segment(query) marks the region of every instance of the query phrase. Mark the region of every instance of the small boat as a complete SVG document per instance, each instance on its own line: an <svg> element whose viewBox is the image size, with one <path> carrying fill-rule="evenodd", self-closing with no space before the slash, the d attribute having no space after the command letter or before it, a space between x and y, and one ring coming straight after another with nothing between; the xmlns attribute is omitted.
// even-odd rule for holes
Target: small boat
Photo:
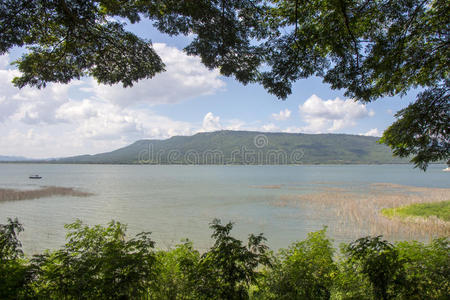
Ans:
<svg viewBox="0 0 450 300"><path fill-rule="evenodd" d="M31 175L30 174L29 179L41 179L43 178L39 175Z"/></svg>
<svg viewBox="0 0 450 300"><path fill-rule="evenodd" d="M448 160L447 163L447 168L443 169L443 171L448 172L450 172L450 160Z"/></svg>

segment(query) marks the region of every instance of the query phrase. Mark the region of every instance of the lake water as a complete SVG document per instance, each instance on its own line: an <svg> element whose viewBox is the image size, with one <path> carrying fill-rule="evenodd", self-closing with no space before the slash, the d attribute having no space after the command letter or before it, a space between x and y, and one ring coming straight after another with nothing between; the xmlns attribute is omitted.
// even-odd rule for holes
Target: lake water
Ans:
<svg viewBox="0 0 450 300"><path fill-rule="evenodd" d="M0 202L0 223L5 223L8 217L18 217L26 229L20 237L28 254L58 247L63 244L66 231L63 226L78 218L89 224L105 224L113 219L128 224L129 233L134 234L143 231L150 231L159 248L165 248L174 245L184 238L193 239L195 248L204 249L211 244L208 223L215 218L235 222L234 236L244 239L251 233L264 233L270 246L275 249L287 246L294 241L304 239L309 231L321 229L324 225L333 226L333 217L318 215L310 208L296 208L271 205L282 196L316 192L325 186L363 188L372 183L391 183L412 186L450 188L450 172L442 172L444 165L431 165L426 173L407 165L358 165L276 166L215 166L107 165L7 164L0 164L0 188L34 189L43 186L72 187L95 194L89 197L65 197L57 196L31 200ZM29 174L40 174L44 178L40 180L28 180ZM337 242L346 241L345 237L333 236Z"/></svg>

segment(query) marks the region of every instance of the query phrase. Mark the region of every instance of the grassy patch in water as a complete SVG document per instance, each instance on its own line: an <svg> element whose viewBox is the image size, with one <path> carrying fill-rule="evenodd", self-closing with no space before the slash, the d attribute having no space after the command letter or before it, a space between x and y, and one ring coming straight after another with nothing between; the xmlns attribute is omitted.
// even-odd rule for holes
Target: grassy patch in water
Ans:
<svg viewBox="0 0 450 300"><path fill-rule="evenodd" d="M419 203L400 207L392 208L386 208L382 209L382 214L388 217L399 217L403 218L408 217L421 217L426 218L432 216L436 216L436 217L445 221L450 221L450 201L441 201L443 202L427 203Z"/></svg>
<svg viewBox="0 0 450 300"><path fill-rule="evenodd" d="M6 189L0 189L0 201L8 201L23 200L43 198L47 197L56 196L63 196L86 197L93 195L87 192L76 190L78 189L63 187L55 187L49 186L51 187L42 187L36 190L28 190Z"/></svg>

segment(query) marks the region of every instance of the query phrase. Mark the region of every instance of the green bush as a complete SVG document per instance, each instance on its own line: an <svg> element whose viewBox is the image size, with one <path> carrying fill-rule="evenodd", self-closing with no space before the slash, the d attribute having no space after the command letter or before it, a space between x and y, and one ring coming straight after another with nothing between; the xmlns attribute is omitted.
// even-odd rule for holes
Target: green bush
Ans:
<svg viewBox="0 0 450 300"><path fill-rule="evenodd" d="M31 260L35 278L33 284L34 291L39 298L54 299L135 299L147 294L149 289L153 286L157 277L156 258L153 250L154 242L150 239L149 234L144 232L129 240L125 239L126 226L114 221L110 222L107 227L97 226L90 227L82 224L79 220L74 223L65 226L69 231L66 244L62 249L36 256Z"/></svg>
<svg viewBox="0 0 450 300"><path fill-rule="evenodd" d="M271 268L266 269L266 275L262 282L261 290L258 297L268 299L329 299L330 297L333 284L333 279L337 271L337 267L333 260L334 250L331 241L327 238L325 229L316 232L310 233L305 241L295 243L287 249L282 249L275 258Z"/></svg>
<svg viewBox="0 0 450 300"><path fill-rule="evenodd" d="M173 249L166 251L158 251L157 256L157 263L159 271L159 275L156 281L155 287L151 292L151 298L158 299L196 299L192 282L190 281L192 277L189 272L190 268L186 268L186 266L196 266L199 264L201 257L198 251L194 250L192 242L187 240L182 244L178 245Z"/></svg>
<svg viewBox="0 0 450 300"><path fill-rule="evenodd" d="M125 238L126 226L114 221L105 226L85 226L80 220L68 225L67 243L60 249L28 258L24 257L18 235L24 228L17 220L8 219L8 223L0 226L0 299L250 299L356 299L360 300L397 299L447 299L450 294L450 247L448 239L437 239L428 244L409 242L390 243L379 237L364 237L341 247L341 256L337 255L331 241L327 238L325 229L309 234L306 240L294 243L288 249L282 249L276 254L270 253L262 235L250 235L247 244L231 236L232 223L222 225L218 219L211 223L213 246L201 255L188 240L167 251L156 251L148 233L142 233L131 239Z"/></svg>
<svg viewBox="0 0 450 300"><path fill-rule="evenodd" d="M331 299L336 300L371 300L376 299L372 291L372 287L370 282L367 276L357 270L352 262L344 258L342 258L337 261L338 269L335 277L334 277L332 294L331 295Z"/></svg>
<svg viewBox="0 0 450 300"><path fill-rule="evenodd" d="M23 226L16 220L8 219L8 224L0 224L0 299L9 299L26 298L28 294L28 283L30 279L30 274L27 262L23 257L24 255L22 250L20 241L18 238L18 234L23 231Z"/></svg>
<svg viewBox="0 0 450 300"><path fill-rule="evenodd" d="M433 241L427 245L413 241L411 242L401 242L396 245L401 261L402 259L405 275L405 284L401 292L402 299L449 299L450 291L450 247L449 240L440 238Z"/></svg>
<svg viewBox="0 0 450 300"><path fill-rule="evenodd" d="M212 238L215 240L213 246L201 256L199 260L186 259L181 261L181 269L187 277L193 294L196 299L248 299L249 295L248 291L251 284L255 283L260 274L257 270L258 266L268 264L267 247L264 243L266 239L261 235L250 235L246 246L241 241L229 235L233 226L232 222L222 226L220 221L215 219L210 226L213 231Z"/></svg>
<svg viewBox="0 0 450 300"><path fill-rule="evenodd" d="M404 275L403 264L399 256L398 251L392 244L385 240L381 240L381 236L375 237L367 237L359 239L344 248L344 252L347 256L348 262L353 264L355 271L361 273L367 277L371 284L375 298L385 300L394 298L398 295L401 288L404 283Z"/></svg>

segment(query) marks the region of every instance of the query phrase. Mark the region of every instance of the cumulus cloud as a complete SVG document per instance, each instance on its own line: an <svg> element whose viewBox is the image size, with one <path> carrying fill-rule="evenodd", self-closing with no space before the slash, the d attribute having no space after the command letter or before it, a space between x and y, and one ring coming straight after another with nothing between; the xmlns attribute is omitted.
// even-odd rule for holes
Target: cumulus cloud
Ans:
<svg viewBox="0 0 450 300"><path fill-rule="evenodd" d="M80 137L88 139L101 140L121 140L131 142L137 139L146 138L166 138L175 135L191 134L193 130L192 126L186 122L175 121L163 116L157 115L147 109L122 108L106 101L85 99L82 101L71 101L61 106L56 113L56 117L60 120L74 124L77 132Z"/></svg>
<svg viewBox="0 0 450 300"><path fill-rule="evenodd" d="M245 127L246 123L244 121L237 119L230 119L232 120L227 120L225 127L225 129L230 130L241 130Z"/></svg>
<svg viewBox="0 0 450 300"><path fill-rule="evenodd" d="M335 132L344 128L352 127L356 125L357 121L364 118L374 116L374 111L366 109L366 105L356 102L352 99L343 100L339 98L332 100L323 100L314 94L301 105L299 105L299 111L307 125L302 127L302 131L312 133Z"/></svg>
<svg viewBox="0 0 450 300"><path fill-rule="evenodd" d="M68 85L50 84L44 89L40 89L27 87L20 89L14 87L11 82L14 77L20 75L19 71L12 69L2 69L0 73L0 136L0 155L19 155L35 158L55 157L109 151L126 145L138 139L147 138L166 138L176 135L188 135L194 132L193 126L186 122L175 121L164 116L157 115L146 107L131 107L123 108L107 100L97 98L92 94L87 94L85 99L80 97L79 88L89 84L81 81L73 81ZM71 91L74 87L74 94L76 98L71 98Z"/></svg>
<svg viewBox="0 0 450 300"><path fill-rule="evenodd" d="M222 128L222 126L220 122L220 118L219 116L215 116L212 112L208 112L204 117L203 119L201 131L212 131L221 130Z"/></svg>
<svg viewBox="0 0 450 300"><path fill-rule="evenodd" d="M288 127L282 130L282 132L289 133L300 133L304 131L303 128L299 127L291 126L289 127Z"/></svg>
<svg viewBox="0 0 450 300"><path fill-rule="evenodd" d="M99 98L107 100L123 107L129 106L139 102L143 102L149 104L159 104L176 103L201 96L214 94L225 87L225 82L220 79L220 75L218 70L209 70L202 64L200 58L195 56L189 56L180 50L162 43L154 43L155 50L161 57L166 66L166 71L157 75L153 78L139 81L130 88L123 88L121 84L111 85L113 86L98 84L92 79L90 88L84 88L84 90L92 92Z"/></svg>
<svg viewBox="0 0 450 300"><path fill-rule="evenodd" d="M16 112L19 103L11 97L19 90L13 88L11 84L11 80L15 77L14 72L6 70L0 70L0 89L1 93L0 98L0 122L4 121L5 119L9 117Z"/></svg>
<svg viewBox="0 0 450 300"><path fill-rule="evenodd" d="M65 122L77 120L83 120L92 118L98 116L98 111L99 107L92 101L87 99L82 100L84 101L72 101L65 103L59 107L55 113L55 117L59 120L65 121Z"/></svg>
<svg viewBox="0 0 450 300"><path fill-rule="evenodd" d="M109 151L125 146L137 140L147 138L164 139L176 135L190 135L196 132L195 126L187 122L177 121L164 116L158 115L147 109L122 108L109 102L89 99L81 100L70 100L59 107L54 114L59 123L49 124L38 124L32 127L24 122L11 119L4 123L0 130L1 137L0 142L0 153L6 155L20 155L28 157L39 158L66 156L82 154L91 154Z"/></svg>
<svg viewBox="0 0 450 300"><path fill-rule="evenodd" d="M211 112L208 112L203 119L201 128L197 128L193 126L195 132L209 132L223 130L249 130L248 125L244 121L237 119L230 119L222 120L220 116L215 115Z"/></svg>
<svg viewBox="0 0 450 300"><path fill-rule="evenodd" d="M261 131L271 132L275 132L280 130L279 127L278 128L275 124L271 123L268 123L270 124L266 124L261 127Z"/></svg>
<svg viewBox="0 0 450 300"><path fill-rule="evenodd" d="M9 66L9 55L5 54L7 55L0 55L0 69L3 69Z"/></svg>
<svg viewBox="0 0 450 300"><path fill-rule="evenodd" d="M371 129L365 133L364 133L360 135L369 136L380 137L382 135L378 129L379 128L375 128Z"/></svg>
<svg viewBox="0 0 450 300"><path fill-rule="evenodd" d="M144 138L163 139L178 135L190 135L201 131L234 130L282 131L289 132L330 132L355 125L358 120L374 115L364 105L356 103L351 100L322 100L313 94L299 109L307 125L303 127L280 128L273 123L262 124L258 121L247 123L241 120L222 118L212 112L206 113L204 118L192 123L175 120L155 113L151 108L152 104L175 103L188 99L215 93L225 86L217 71L207 70L197 57L190 57L175 48L162 44L155 44L155 48L161 55L167 66L167 72L157 75L154 79L140 81L134 88L123 89L120 85L110 86L97 85L91 78L72 82L66 85L50 84L44 89L29 88L17 89L10 83L13 78L20 75L18 70L8 69L9 57L0 55L0 144L0 155L18 155L36 158L41 158L88 154L110 151ZM272 115L273 120L282 121L290 118L291 112L288 108ZM374 129L365 134L378 135L378 130Z"/></svg>
<svg viewBox="0 0 450 300"><path fill-rule="evenodd" d="M54 123L58 121L54 118L54 113L57 108L64 103L69 100L68 91L71 85L54 84L50 84L44 89L39 89L27 87L20 89L13 86L11 82L13 78L20 75L19 71L10 69L12 70L0 70L0 123L10 118L30 124L47 123Z"/></svg>
<svg viewBox="0 0 450 300"><path fill-rule="evenodd" d="M75 80L66 85L50 84L44 89L26 87L21 89L15 88L11 82L14 77L20 76L20 71L13 69L7 69L9 61L8 56L0 56L0 133L0 155L20 155L36 158L62 156L109 151L126 145L138 139L149 138L163 139L176 135L190 135L202 129L199 125L176 120L154 113L148 104L163 103L174 103L187 99L214 93L223 88L226 84L220 79L218 70L209 70L202 65L199 58L187 56L181 51L163 44L155 44L155 48L161 55L167 66L167 72L157 76L153 79L140 82L133 88L124 89L119 85L110 87L99 85L91 79ZM206 118L205 126L207 130L223 129L219 118L212 115L211 119ZM238 120L226 120L223 128L236 130L244 124Z"/></svg>
<svg viewBox="0 0 450 300"><path fill-rule="evenodd" d="M281 121L289 119L291 115L291 111L289 109L286 109L282 110L278 113L274 113L272 114L272 118L276 120Z"/></svg>

